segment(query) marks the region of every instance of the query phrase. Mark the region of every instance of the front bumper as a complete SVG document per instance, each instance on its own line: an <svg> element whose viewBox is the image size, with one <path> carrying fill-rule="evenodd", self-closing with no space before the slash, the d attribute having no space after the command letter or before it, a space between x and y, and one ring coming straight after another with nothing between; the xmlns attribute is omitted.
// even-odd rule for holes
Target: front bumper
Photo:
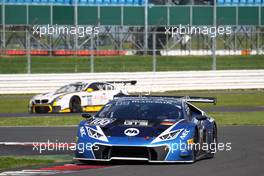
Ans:
<svg viewBox="0 0 264 176"><path fill-rule="evenodd" d="M122 160L138 160L152 162L162 162L166 161L167 156L169 152L169 149L167 145L155 146L114 146L99 144L95 144L91 149L89 153L84 152L85 153L80 153L76 150L76 155L75 160L82 160L101 161ZM93 152L91 156L90 152Z"/></svg>
<svg viewBox="0 0 264 176"><path fill-rule="evenodd" d="M194 163L194 160L175 160L171 161L167 160L159 161L149 160L145 158L131 158L125 157L127 158L121 157L113 157L110 159L98 159L82 158L74 157L73 160L80 161L86 161L103 162L110 162L115 160L119 160L134 161L146 161L150 163Z"/></svg>
<svg viewBox="0 0 264 176"><path fill-rule="evenodd" d="M34 104L30 107L29 108L29 112L32 113L67 113L72 111L68 108L62 109L61 106L53 106L50 104ZM82 112L88 112L92 113L97 112L104 106L102 105L93 105L91 106L86 106L82 108Z"/></svg>
<svg viewBox="0 0 264 176"><path fill-rule="evenodd" d="M66 112L70 112L70 109L66 108L68 109L61 109L61 106L53 106L49 104L34 104L36 105L32 105L29 109L30 112L33 113L51 113Z"/></svg>

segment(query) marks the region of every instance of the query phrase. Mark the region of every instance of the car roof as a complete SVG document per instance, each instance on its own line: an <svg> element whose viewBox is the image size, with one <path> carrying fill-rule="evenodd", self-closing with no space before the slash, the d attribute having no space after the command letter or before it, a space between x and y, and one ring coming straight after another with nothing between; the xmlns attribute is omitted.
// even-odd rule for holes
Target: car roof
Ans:
<svg viewBox="0 0 264 176"><path fill-rule="evenodd" d="M83 81L81 82L76 82L68 84L69 85L85 85L90 84L88 85L93 84L101 83L106 84L111 84L106 82L101 81L103 82L94 81L94 82Z"/></svg>

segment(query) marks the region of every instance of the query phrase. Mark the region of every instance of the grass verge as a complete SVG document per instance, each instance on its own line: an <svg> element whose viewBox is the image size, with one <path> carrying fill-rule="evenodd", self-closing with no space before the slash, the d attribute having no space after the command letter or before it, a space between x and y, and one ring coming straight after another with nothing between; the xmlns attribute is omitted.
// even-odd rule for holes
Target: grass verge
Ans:
<svg viewBox="0 0 264 176"><path fill-rule="evenodd" d="M62 73L85 72L90 72L90 61L89 57L46 57L32 57L32 73ZM95 65L94 72L125 72L148 71L152 71L152 56L116 56L112 57L95 57L94 64ZM201 70L211 70L212 61L211 56L157 56L157 71L178 71ZM263 56L218 56L217 59L217 70L244 69L264 69L264 61ZM27 73L27 61L26 57L18 56L20 57L0 57L0 74L5 73Z"/></svg>
<svg viewBox="0 0 264 176"><path fill-rule="evenodd" d="M0 95L0 113L27 113L28 111L28 105L29 101L32 97L34 95L24 94L21 94L17 95Z"/></svg>
<svg viewBox="0 0 264 176"><path fill-rule="evenodd" d="M218 125L264 125L264 123L263 112L244 112L240 113L236 112L220 112L222 113L216 112L210 112L212 113L207 113L215 119Z"/></svg>
<svg viewBox="0 0 264 176"><path fill-rule="evenodd" d="M32 166L37 166L50 164L58 162L64 162L71 161L72 157L69 155L39 155L35 156L0 156L0 170L6 170L10 169L27 167Z"/></svg>
<svg viewBox="0 0 264 176"><path fill-rule="evenodd" d="M62 126L77 125L83 119L80 115L78 116L68 116L58 117L54 116L36 117L26 117L8 118L0 118L0 126Z"/></svg>
<svg viewBox="0 0 264 176"><path fill-rule="evenodd" d="M253 90L211 90L191 91L172 91L161 93L155 93L155 95L168 95L172 96L174 95L193 96L194 96L217 97L217 102L216 107L251 107L264 106L264 90L262 89L255 90L251 89ZM211 107L215 105L207 104L201 104L201 103L197 105L200 107Z"/></svg>
<svg viewBox="0 0 264 176"><path fill-rule="evenodd" d="M264 104L264 89L259 89L261 90L214 90L192 91L172 91L161 93L154 93L152 94L159 95L176 95L201 96L209 96L216 97L217 99L217 105L215 106L228 107L250 107L263 106ZM27 113L28 111L27 106L30 99L33 95L23 94L25 95L0 95L0 113ZM213 105L203 104L199 104L199 107L206 107L211 106Z"/></svg>
<svg viewBox="0 0 264 176"><path fill-rule="evenodd" d="M218 102L216 107L253 107L264 106L264 90L225 90L203 91L174 91L162 93L154 93L157 95L173 95L206 96L210 96L217 97ZM80 115L68 116L59 116L61 117L51 116L37 117L37 114L36 117L16 118L12 118L4 117L0 119L0 126L60 126L77 125L82 119ZM223 125L264 125L263 112L212 112L208 113L217 120L218 124ZM0 113L23 113L27 112L26 106L28 101L32 95L0 95ZM214 105L208 104L197 104L198 107L205 108L210 107L214 107Z"/></svg>
<svg viewBox="0 0 264 176"><path fill-rule="evenodd" d="M75 116L57 117L52 116L50 117L30 117L24 118L26 117L20 118L1 118L0 121L0 126L64 126L75 125L77 126L80 121L84 119L79 116ZM207 113L214 118L215 118L219 126L220 125L264 125L264 123L263 112L212 112Z"/></svg>

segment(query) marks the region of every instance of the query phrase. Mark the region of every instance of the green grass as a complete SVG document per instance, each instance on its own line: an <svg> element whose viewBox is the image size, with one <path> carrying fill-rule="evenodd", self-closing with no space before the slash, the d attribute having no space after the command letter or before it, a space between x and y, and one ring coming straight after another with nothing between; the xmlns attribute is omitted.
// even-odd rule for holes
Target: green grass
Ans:
<svg viewBox="0 0 264 176"><path fill-rule="evenodd" d="M32 73L54 73L77 72L90 72L90 61L89 57L50 57L32 57ZM152 56L116 56L114 57L95 57L95 72L124 72L147 71L152 71ZM157 71L172 71L195 70L210 70L212 63L212 58L209 56L157 56ZM264 60L263 56L218 56L217 59L217 70L243 69L264 69ZM27 73L27 61L26 57L17 56L19 57L4 57L0 58L0 73Z"/></svg>
<svg viewBox="0 0 264 176"><path fill-rule="evenodd" d="M163 93L156 93L154 94L161 95L170 95L170 96L174 95L195 96L215 97L217 98L217 102L216 106L221 107L251 107L264 106L264 92L263 88L258 90L212 90L192 91L171 91ZM207 104L198 104L199 107L210 107L215 105Z"/></svg>
<svg viewBox="0 0 264 176"><path fill-rule="evenodd" d="M0 125L1 126L66 126L73 125L77 126L80 121L83 120L80 116L58 117L50 116L51 117L46 116L48 117L38 117L16 118L1 118ZM243 113L235 112L209 112L208 114L214 118L215 118L218 125L264 125L264 123L263 112L241 112Z"/></svg>
<svg viewBox="0 0 264 176"><path fill-rule="evenodd" d="M53 160L41 159L27 158L23 158L7 157L0 157L0 170L15 168L30 166L38 165L42 164L46 164L54 162Z"/></svg>
<svg viewBox="0 0 264 176"><path fill-rule="evenodd" d="M68 155L38 155L34 156L0 156L0 170L6 170L10 169L27 167L32 166L38 166L50 164L58 162L68 162L72 160L72 156Z"/></svg>
<svg viewBox="0 0 264 176"><path fill-rule="evenodd" d="M217 97L217 105L207 104L197 104L197 106L202 108L215 107L237 107L241 108L246 107L255 107L264 106L264 89L258 90L221 90L199 91L174 91L162 93L152 93L158 95L175 95L204 96L208 96ZM82 118L78 115L70 116L62 116L58 117L54 116L48 116L48 113L47 116L41 117L37 117L17 118L8 118L8 117L0 119L0 126L58 126L77 125ZM263 112L234 112L230 113L216 112L208 112L214 117L215 117L219 124L224 125L229 125L233 124L246 125L244 124L253 125L257 124L264 125ZM27 112L27 105L28 101L32 95L0 95L0 113L18 113Z"/></svg>
<svg viewBox="0 0 264 176"><path fill-rule="evenodd" d="M1 118L0 121L0 126L61 126L78 125L79 122L84 119L79 115L75 115L77 116L60 116L58 117L54 116L36 117L29 117L7 118Z"/></svg>
<svg viewBox="0 0 264 176"><path fill-rule="evenodd" d="M264 123L263 112L244 112L240 113L234 112L220 112L222 113L217 112L208 113L208 114L217 120L215 121L220 125L264 125Z"/></svg>
<svg viewBox="0 0 264 176"><path fill-rule="evenodd" d="M28 112L28 105L29 101L33 95L29 95L25 94L26 95L0 95L0 113L24 113Z"/></svg>
<svg viewBox="0 0 264 176"><path fill-rule="evenodd" d="M264 106L264 89L259 89L261 90L219 90L197 91L173 91L162 93L155 93L153 94L160 95L174 95L205 96L210 96L217 97L217 105L215 106L232 107L249 107ZM24 94L26 95L0 95L0 113L24 113L28 112L27 106L30 99L33 95L28 95ZM199 104L200 107L205 107L212 106L214 105L203 104Z"/></svg>

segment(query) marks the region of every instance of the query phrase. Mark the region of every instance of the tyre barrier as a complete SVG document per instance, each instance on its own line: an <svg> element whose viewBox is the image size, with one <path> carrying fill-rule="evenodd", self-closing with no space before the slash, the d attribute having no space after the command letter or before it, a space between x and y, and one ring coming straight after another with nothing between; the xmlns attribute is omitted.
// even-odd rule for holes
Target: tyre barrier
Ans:
<svg viewBox="0 0 264 176"><path fill-rule="evenodd" d="M52 55L55 56L69 56L74 55L74 51L70 50L54 50L56 51L52 51Z"/></svg>
<svg viewBox="0 0 264 176"><path fill-rule="evenodd" d="M69 56L73 55L82 56L89 56L93 54L95 56L111 56L126 55L126 51L112 50L93 50L95 51L87 50L77 50L76 52L72 50L55 50L57 51L53 51L53 55L56 56Z"/></svg>
<svg viewBox="0 0 264 176"><path fill-rule="evenodd" d="M95 56L111 56L126 55L127 52L123 50L93 50L95 51L87 50L76 50L78 51L70 50L55 50L51 52L52 55L55 56L75 56L73 55L80 56L89 56L93 54ZM2 52L2 54L10 56L23 56L27 54L27 51L25 50L6 50ZM35 56L47 56L50 54L50 51L46 50L30 50L30 55Z"/></svg>
<svg viewBox="0 0 264 176"><path fill-rule="evenodd" d="M13 56L22 56L27 54L27 51L25 50L4 50L6 51L2 52L3 54ZM45 50L30 50L30 55L37 56L45 56L49 55L49 51Z"/></svg>

